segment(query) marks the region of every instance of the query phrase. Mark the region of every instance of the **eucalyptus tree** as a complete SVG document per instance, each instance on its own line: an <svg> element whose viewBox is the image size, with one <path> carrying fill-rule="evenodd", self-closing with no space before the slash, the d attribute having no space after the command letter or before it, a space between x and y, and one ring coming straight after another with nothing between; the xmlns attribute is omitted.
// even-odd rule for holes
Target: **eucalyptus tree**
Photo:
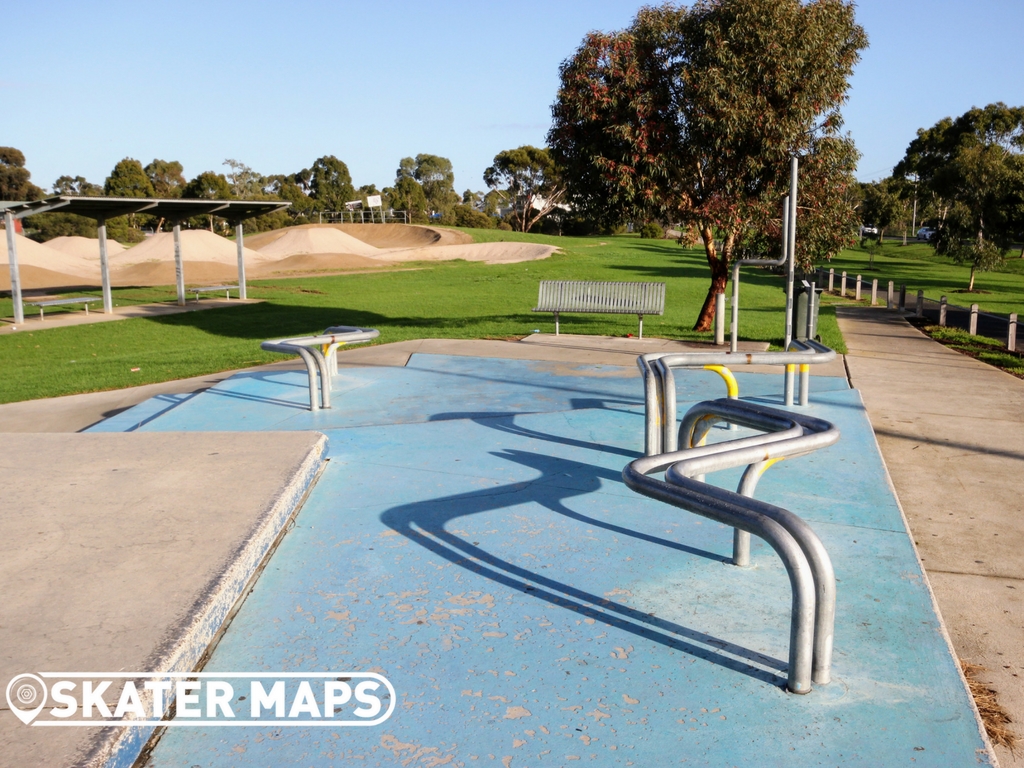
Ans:
<svg viewBox="0 0 1024 768"><path fill-rule="evenodd" d="M545 216L561 205L565 192L565 187L559 171L548 149L526 145L515 149L502 151L495 156L493 164L484 171L483 178L489 188L506 190L513 207L511 216L515 230L527 232Z"/></svg>
<svg viewBox="0 0 1024 768"><path fill-rule="evenodd" d="M1001 102L973 109L954 119L946 117L930 128L920 130L893 173L902 177L916 177L921 185L933 194L938 214L938 225L935 243L937 252L949 255L954 261L971 266L968 290L973 290L976 272L989 270L1001 263L1015 238L1021 236L1024 221L1024 107L1010 107Z"/></svg>
<svg viewBox="0 0 1024 768"><path fill-rule="evenodd" d="M790 156L808 154L801 173L801 226L813 236L800 236L798 255L804 263L831 256L849 239L853 213L847 202L856 152L849 138L841 134L841 105L845 102L852 70L867 42L863 29L854 22L854 3L837 0L699 0L688 8L669 4L641 9L628 29L616 33L590 32L574 55L563 62L548 143L566 181L568 202L580 213L599 219L662 219L693 227L701 234L711 275L709 290L694 327L703 331L712 327L714 294L725 291L731 261L750 243L780 230L779 209L786 187Z"/></svg>

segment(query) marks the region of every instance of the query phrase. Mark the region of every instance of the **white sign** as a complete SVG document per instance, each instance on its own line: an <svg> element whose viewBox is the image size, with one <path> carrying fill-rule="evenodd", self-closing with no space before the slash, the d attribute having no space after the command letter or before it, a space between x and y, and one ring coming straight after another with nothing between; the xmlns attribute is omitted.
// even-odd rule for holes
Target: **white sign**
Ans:
<svg viewBox="0 0 1024 768"><path fill-rule="evenodd" d="M380 195L373 195L367 197L367 205L371 208L375 207L379 208L382 207L382 200Z"/></svg>

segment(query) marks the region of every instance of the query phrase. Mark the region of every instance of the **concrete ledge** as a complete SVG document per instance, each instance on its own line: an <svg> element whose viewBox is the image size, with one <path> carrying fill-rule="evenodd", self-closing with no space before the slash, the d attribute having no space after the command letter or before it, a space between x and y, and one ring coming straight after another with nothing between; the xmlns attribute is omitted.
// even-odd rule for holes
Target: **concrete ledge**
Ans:
<svg viewBox="0 0 1024 768"><path fill-rule="evenodd" d="M323 466L328 439L317 431L255 434L205 433L53 434L7 434L0 468L6 487L0 502L0 576L6 595L0 618L0 676L4 681L26 671L188 671L195 668ZM0 717L0 748L11 765L131 766L153 730L148 728L29 728L7 713Z"/></svg>

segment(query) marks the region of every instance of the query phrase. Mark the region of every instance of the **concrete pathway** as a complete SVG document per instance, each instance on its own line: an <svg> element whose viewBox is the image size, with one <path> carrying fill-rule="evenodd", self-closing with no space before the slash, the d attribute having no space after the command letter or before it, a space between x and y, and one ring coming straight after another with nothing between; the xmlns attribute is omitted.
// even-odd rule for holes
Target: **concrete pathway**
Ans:
<svg viewBox="0 0 1024 768"><path fill-rule="evenodd" d="M101 311L101 307L94 307L87 315L85 311L52 311L40 321L38 308L25 305L25 322L16 325L11 317L0 319L0 334L13 333L26 330L34 331L136 318L157 317L188 312L258 303L263 300L250 299L244 300L219 298L205 298L200 301L188 301L185 306L180 306L175 303L165 302L146 304L128 305L119 307L115 305L111 314L106 314ZM36 300L42 297L31 297ZM26 297L26 301L33 300Z"/></svg>
<svg viewBox="0 0 1024 768"><path fill-rule="evenodd" d="M1009 711L1018 733L1024 737L1024 500L1021 481L1024 464L1024 381L942 346L915 329L895 312L872 308L837 307L839 325L850 351L846 359L852 385L861 391L880 446L957 653L963 659L987 668L982 678L998 692L1000 703ZM1014 756L1005 748L996 748L1002 767L1024 766L1024 756Z"/></svg>

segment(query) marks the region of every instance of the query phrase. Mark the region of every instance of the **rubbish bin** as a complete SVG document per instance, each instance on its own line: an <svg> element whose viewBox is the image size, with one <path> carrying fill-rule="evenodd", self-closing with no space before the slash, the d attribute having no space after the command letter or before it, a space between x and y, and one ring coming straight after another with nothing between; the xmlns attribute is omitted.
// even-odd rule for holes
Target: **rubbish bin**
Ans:
<svg viewBox="0 0 1024 768"><path fill-rule="evenodd" d="M795 339L803 341L809 338L813 339L817 338L817 328L821 289L804 280L795 298L795 319L793 333ZM810 322L807 321L810 314Z"/></svg>

